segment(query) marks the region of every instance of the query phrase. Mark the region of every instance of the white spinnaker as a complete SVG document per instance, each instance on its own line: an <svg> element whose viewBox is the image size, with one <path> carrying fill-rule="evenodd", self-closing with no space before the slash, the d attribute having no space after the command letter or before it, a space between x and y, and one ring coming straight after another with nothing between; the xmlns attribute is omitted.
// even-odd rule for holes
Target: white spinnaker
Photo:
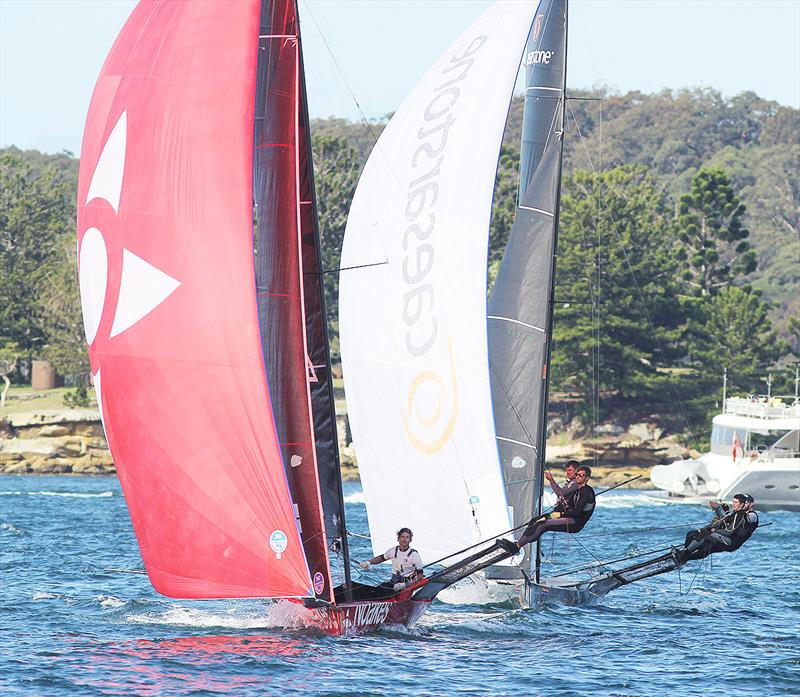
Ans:
<svg viewBox="0 0 800 697"><path fill-rule="evenodd" d="M394 543L397 528L408 525L414 532L413 546L429 561L505 531L510 525L496 445L490 395L486 327L486 272L488 233L496 166L509 103L537 3L500 2L487 11L437 61L396 112L379 139L363 171L352 204L344 238L341 266L346 269L340 275L340 337L348 410L368 512L373 548L378 554Z"/></svg>

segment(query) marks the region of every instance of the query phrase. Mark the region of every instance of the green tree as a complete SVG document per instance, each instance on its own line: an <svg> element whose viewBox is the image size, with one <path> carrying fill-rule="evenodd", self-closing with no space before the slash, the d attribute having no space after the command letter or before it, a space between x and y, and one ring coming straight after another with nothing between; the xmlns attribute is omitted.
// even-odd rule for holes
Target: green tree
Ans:
<svg viewBox="0 0 800 697"><path fill-rule="evenodd" d="M338 329L338 282L342 243L349 209L362 166L362 159L358 150L350 145L344 137L330 135L313 135L312 141L318 214L321 239L321 267L325 272L324 283L331 342L331 352L334 359L339 358Z"/></svg>
<svg viewBox="0 0 800 697"><path fill-rule="evenodd" d="M756 291L729 286L707 301L697 306L693 317L689 324L689 332L692 338L690 359L698 374L718 383L724 369L728 369L731 391L753 392L759 376L774 366L788 350L787 346L777 338L769 318L769 307Z"/></svg>
<svg viewBox="0 0 800 697"><path fill-rule="evenodd" d="M31 165L23 155L5 151L0 157L0 345L14 343L29 359L45 345L47 338L37 297L39 284L45 269L60 249L57 241L63 236L74 232L75 208L75 182L64 172L52 167L45 167L37 177Z"/></svg>
<svg viewBox="0 0 800 697"><path fill-rule="evenodd" d="M674 281L675 259L669 254L673 233L669 198L644 167L620 167L597 174L579 171L565 179L561 202L556 289L553 360L554 389L580 392L587 403L592 403L595 390L613 392L626 397L651 397L664 392L668 377L664 370L678 356L676 347L685 321L683 307L676 301Z"/></svg>
<svg viewBox="0 0 800 697"><path fill-rule="evenodd" d="M80 387L88 384L90 370L83 329L80 300L80 293L77 275L77 252L74 233L70 231L58 238L56 250L40 273L37 287L36 300L46 340L41 356L52 363L56 370Z"/></svg>
<svg viewBox="0 0 800 697"><path fill-rule="evenodd" d="M517 194L519 178L519 145L514 148L504 144L501 149L494 189L493 204L490 226L488 259L489 265L489 289L490 291L500 266L516 212Z"/></svg>
<svg viewBox="0 0 800 697"><path fill-rule="evenodd" d="M756 268L756 256L746 239L750 234L743 222L746 209L736 194L726 173L718 169L702 169L693 179L690 193L684 194L679 200L678 235L680 242L675 251L676 258L681 266L680 274L686 294L692 296L705 296L710 295L729 285L738 277L745 276Z"/></svg>

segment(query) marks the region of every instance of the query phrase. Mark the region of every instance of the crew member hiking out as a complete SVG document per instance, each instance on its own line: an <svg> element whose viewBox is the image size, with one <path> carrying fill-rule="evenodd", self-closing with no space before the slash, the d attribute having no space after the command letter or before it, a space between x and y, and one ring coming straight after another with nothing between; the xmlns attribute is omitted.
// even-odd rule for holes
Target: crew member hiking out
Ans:
<svg viewBox="0 0 800 697"><path fill-rule="evenodd" d="M675 550L674 554L678 562L683 563L689 560L698 560L718 552L731 552L736 550L748 540L758 526L758 514L753 510L754 498L748 494L736 494L733 498L731 512L721 516L724 510L718 502L711 500L710 505L716 516L710 525L699 530L689 532L686 537L684 550Z"/></svg>
<svg viewBox="0 0 800 697"><path fill-rule="evenodd" d="M584 527L591 517L595 507L595 492L588 482L591 475L591 468L585 465L580 465L577 470L575 477L576 488L564 498L559 501L554 512L541 517L531 522L516 543L507 539L497 539L497 544L508 552L515 554L525 545L537 540L547 531L570 533L577 533Z"/></svg>
<svg viewBox="0 0 800 697"><path fill-rule="evenodd" d="M579 487L575 481L575 475L580 464L577 460L571 459L565 464L564 469L565 480L563 484L559 485L555 482L555 479L549 470L545 470L544 475L548 481L555 495L560 499L565 499L574 491Z"/></svg>
<svg viewBox="0 0 800 697"><path fill-rule="evenodd" d="M379 564L391 560L392 564L392 575L390 580L382 585L396 590L401 590L414 581L423 576L423 562L418 552L409 546L414 534L409 528L403 527L397 533L398 545L389 549L381 555L376 556L368 560L360 562L359 566L363 569L368 569L371 564Z"/></svg>

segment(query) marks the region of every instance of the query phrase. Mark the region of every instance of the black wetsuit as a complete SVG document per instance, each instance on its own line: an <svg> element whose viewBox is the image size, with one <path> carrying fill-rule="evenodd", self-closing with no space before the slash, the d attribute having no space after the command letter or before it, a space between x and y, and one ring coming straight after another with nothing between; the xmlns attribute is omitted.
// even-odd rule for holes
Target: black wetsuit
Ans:
<svg viewBox="0 0 800 697"><path fill-rule="evenodd" d="M546 519L540 518L533 522L527 527L517 543L521 547L531 542L538 540L544 533L549 531L571 533L577 533L586 525L594 511L595 505L595 492L588 484L574 490L568 494L565 501L559 501L555 509L562 515L558 518Z"/></svg>
<svg viewBox="0 0 800 697"><path fill-rule="evenodd" d="M736 511L730 513L717 522L701 530L689 532L686 537L686 547L683 554L686 559L702 559L712 554L720 552L731 552L740 548L750 537L758 526L758 515L753 511Z"/></svg>

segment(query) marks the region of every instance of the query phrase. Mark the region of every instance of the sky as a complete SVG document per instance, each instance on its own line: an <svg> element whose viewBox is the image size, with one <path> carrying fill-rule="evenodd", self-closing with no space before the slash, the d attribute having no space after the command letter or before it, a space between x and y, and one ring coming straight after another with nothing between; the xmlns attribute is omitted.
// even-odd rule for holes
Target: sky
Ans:
<svg viewBox="0 0 800 697"><path fill-rule="evenodd" d="M800 109L800 0L571 0L569 22L568 87L583 88L604 85L623 93L633 89L652 94L664 88L711 87L728 97L746 91ZM334 116L355 120L379 118L395 110L430 65L492 2L477 0L300 0L300 13L311 118ZM0 0L0 146L79 153L84 121L94 83L106 55L135 3L128 0Z"/></svg>

